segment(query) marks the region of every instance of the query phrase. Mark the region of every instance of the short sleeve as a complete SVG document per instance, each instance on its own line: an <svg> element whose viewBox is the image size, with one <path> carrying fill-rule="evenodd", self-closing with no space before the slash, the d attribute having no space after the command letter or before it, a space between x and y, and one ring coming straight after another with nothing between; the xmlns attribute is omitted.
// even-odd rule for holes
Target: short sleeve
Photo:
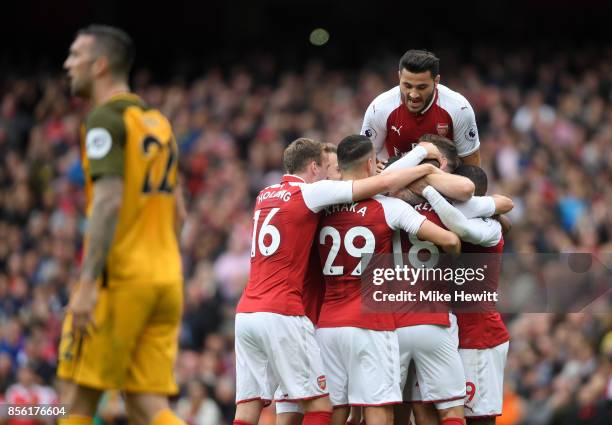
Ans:
<svg viewBox="0 0 612 425"><path fill-rule="evenodd" d="M453 134L457 149L458 155L461 157L465 157L477 151L480 146L478 131L474 112L471 106L466 101L465 105L460 107L453 119Z"/></svg>
<svg viewBox="0 0 612 425"><path fill-rule="evenodd" d="M420 214L409 204L399 199L383 196L375 196L374 199L381 203L388 226L394 230L400 229L412 235L416 235L426 217Z"/></svg>
<svg viewBox="0 0 612 425"><path fill-rule="evenodd" d="M342 203L352 202L352 198L353 192L352 187L353 181L344 181L322 180L317 182L309 184L304 183L300 184L302 195L305 203L308 208L315 213L320 211L327 206Z"/></svg>
<svg viewBox="0 0 612 425"><path fill-rule="evenodd" d="M84 144L89 165L89 172L93 180L106 175L113 175L122 176L124 171L124 151L126 134L125 127L121 113L112 109L111 107L105 105L92 111L86 122L85 144Z"/></svg>
<svg viewBox="0 0 612 425"><path fill-rule="evenodd" d="M386 160L386 150L384 150L384 146L386 137L386 121L382 122L382 117L383 113L381 110L377 111L376 106L376 100L374 99L367 109L365 114L360 134L367 136L372 142L377 156L382 155Z"/></svg>

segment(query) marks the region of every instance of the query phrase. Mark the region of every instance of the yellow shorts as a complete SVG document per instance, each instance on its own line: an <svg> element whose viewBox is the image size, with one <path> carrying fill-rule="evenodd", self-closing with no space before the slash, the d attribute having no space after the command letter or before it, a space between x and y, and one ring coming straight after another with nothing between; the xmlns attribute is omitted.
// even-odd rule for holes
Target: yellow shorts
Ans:
<svg viewBox="0 0 612 425"><path fill-rule="evenodd" d="M108 287L100 289L95 312L96 329L86 336L74 337L71 332L71 316L67 315L64 321L59 351L58 377L75 382L80 385L101 390L114 389L137 393L176 394L178 390L174 377L173 370L178 348L178 337L182 308L182 283L146 285L148 284L125 282L118 283L110 281Z"/></svg>

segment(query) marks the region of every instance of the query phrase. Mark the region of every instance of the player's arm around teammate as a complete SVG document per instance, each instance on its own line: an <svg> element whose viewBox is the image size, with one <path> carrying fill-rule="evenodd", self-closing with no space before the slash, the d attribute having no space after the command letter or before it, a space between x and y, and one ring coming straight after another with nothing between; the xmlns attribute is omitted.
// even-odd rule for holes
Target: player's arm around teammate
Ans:
<svg viewBox="0 0 612 425"><path fill-rule="evenodd" d="M382 173L386 173L414 166L426 159L432 159L438 162L440 168L437 168L423 179L423 184L428 184L434 187L446 196L459 201L467 201L474 195L474 184L468 179L462 176L451 174L451 173L459 162L456 150L450 141L431 135L426 135L427 137L422 137L418 145L403 157L394 162L386 167ZM455 158L454 162L447 157L452 154L445 150L450 150ZM440 144L434 144L428 141L426 141L432 139Z"/></svg>

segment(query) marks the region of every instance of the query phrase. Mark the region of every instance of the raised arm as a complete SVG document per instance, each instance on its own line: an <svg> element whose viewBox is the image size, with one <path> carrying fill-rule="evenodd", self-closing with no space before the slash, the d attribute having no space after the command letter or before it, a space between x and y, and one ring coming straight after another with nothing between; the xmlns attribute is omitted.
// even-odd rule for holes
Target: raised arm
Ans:
<svg viewBox="0 0 612 425"><path fill-rule="evenodd" d="M446 173L436 168L436 171L425 178L425 182L429 185L435 188L444 195L452 199L459 201L467 201L473 196L475 187L472 181L463 176Z"/></svg>
<svg viewBox="0 0 612 425"><path fill-rule="evenodd" d="M415 167L393 171L388 173L378 175L359 180L353 181L353 200L359 200L369 198L376 194L397 191L407 186L411 183L435 171L435 167L430 164L422 164Z"/></svg>
<svg viewBox="0 0 612 425"><path fill-rule="evenodd" d="M505 214L513 209L513 201L508 197L501 195L494 195L492 196L474 196L465 202L455 203L454 206L462 212L467 218L484 217L491 217L497 214Z"/></svg>
<svg viewBox="0 0 612 425"><path fill-rule="evenodd" d="M442 163L442 155L434 144L427 142L420 142L419 144L404 156L385 168L382 172L385 173L402 169L413 167L420 164L425 159L435 159Z"/></svg>
<svg viewBox="0 0 612 425"><path fill-rule="evenodd" d="M362 179L351 181L337 181L325 180L310 184L304 184L302 187L302 193L306 204L309 209L315 212L321 211L325 206L341 203L356 201L369 198L375 195L398 190L408 185L412 182L432 172L436 168L429 164L423 164L416 167L392 172Z"/></svg>
<svg viewBox="0 0 612 425"><path fill-rule="evenodd" d="M434 209L446 227L453 231L463 240L477 245L488 246L492 246L498 243L501 237L501 226L498 221L493 220L485 221L479 218L469 219L464 216L460 211L452 205L438 192L433 187L429 186L423 190L423 195Z"/></svg>

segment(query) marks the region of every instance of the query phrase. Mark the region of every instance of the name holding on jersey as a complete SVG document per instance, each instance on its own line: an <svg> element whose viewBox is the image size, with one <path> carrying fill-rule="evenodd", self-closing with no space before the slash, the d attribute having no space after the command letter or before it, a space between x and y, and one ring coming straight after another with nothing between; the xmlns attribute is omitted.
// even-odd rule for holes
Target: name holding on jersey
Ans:
<svg viewBox="0 0 612 425"><path fill-rule="evenodd" d="M291 198L291 192L285 189L277 191L275 190L263 190L257 197L257 203L263 202L264 200L279 199L287 203ZM273 185L266 189L275 189ZM279 187L280 185L276 186Z"/></svg>

